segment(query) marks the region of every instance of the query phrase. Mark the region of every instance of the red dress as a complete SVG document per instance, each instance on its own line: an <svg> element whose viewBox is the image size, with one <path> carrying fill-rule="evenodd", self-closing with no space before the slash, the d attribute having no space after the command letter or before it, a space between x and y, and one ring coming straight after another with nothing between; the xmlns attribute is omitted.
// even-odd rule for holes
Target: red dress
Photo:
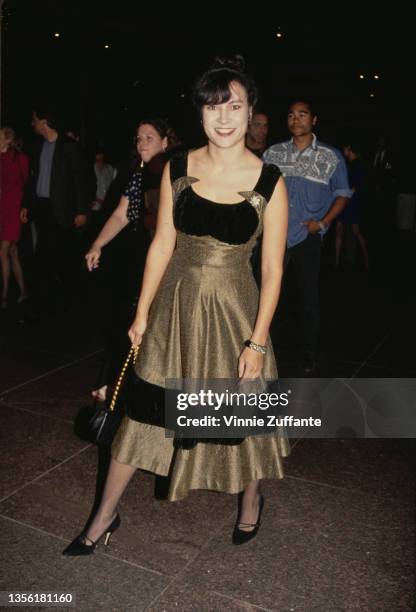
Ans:
<svg viewBox="0 0 416 612"><path fill-rule="evenodd" d="M29 162L28 158L25 154L16 152L12 149L9 149L5 152L0 153L0 241L4 240L12 242L18 241L20 234L21 223L20 220L20 210L24 186L28 177L29 169Z"/></svg>

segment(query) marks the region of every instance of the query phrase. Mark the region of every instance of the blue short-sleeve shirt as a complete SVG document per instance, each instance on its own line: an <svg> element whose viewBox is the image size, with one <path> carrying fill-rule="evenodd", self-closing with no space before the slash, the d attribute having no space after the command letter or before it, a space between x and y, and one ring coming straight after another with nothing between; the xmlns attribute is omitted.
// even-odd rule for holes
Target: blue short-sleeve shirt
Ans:
<svg viewBox="0 0 416 612"><path fill-rule="evenodd" d="M280 169L284 178L288 192L289 208L288 247L292 247L301 242L308 236L308 230L302 223L311 219L319 221L326 215L335 198L340 196L349 198L353 195L349 185L346 165L344 159L338 150L322 143L313 134L313 140L310 146L301 151L293 144L293 139L274 145L265 151L263 158L265 162L277 165Z"/></svg>

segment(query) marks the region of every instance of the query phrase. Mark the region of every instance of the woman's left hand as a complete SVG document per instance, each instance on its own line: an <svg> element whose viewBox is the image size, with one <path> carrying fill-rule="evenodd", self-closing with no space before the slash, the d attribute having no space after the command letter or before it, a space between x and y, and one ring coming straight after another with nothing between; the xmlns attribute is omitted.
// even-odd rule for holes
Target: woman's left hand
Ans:
<svg viewBox="0 0 416 612"><path fill-rule="evenodd" d="M255 379L260 377L263 365L264 358L263 354L248 347L245 347L240 356L238 364L238 374L240 379Z"/></svg>

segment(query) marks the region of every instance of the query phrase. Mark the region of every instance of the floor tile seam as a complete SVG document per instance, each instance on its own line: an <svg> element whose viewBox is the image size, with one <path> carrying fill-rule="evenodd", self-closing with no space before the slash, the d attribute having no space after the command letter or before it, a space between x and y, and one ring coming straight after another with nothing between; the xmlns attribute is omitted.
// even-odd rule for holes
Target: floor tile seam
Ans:
<svg viewBox="0 0 416 612"><path fill-rule="evenodd" d="M241 604L246 607L249 608L254 608L258 610L261 610L265 612L272 612L272 609L261 606L259 604L255 604L251 602L244 601L219 591L213 590L209 590L208 593L212 593L216 595L217 596L227 599L235 603Z"/></svg>
<svg viewBox="0 0 416 612"><path fill-rule="evenodd" d="M9 499L24 489L45 477L47 475L78 456L93 446L94 444L90 443L72 455L66 458L60 462L56 465L43 472L28 482L24 483L24 484L2 498L0 500L0 504Z"/></svg>
<svg viewBox="0 0 416 612"><path fill-rule="evenodd" d="M402 372L404 368L398 368L389 366L385 364L379 364L367 363L366 365L371 368L375 369L379 369L390 370L394 372ZM346 360L340 359L342 360L337 360L337 363L340 364L350 365L361 366L361 362Z"/></svg>
<svg viewBox="0 0 416 612"><path fill-rule="evenodd" d="M58 367L48 371L38 376L5 390L0 390L0 398L1 398L10 393L28 385L43 379L56 373L66 369L96 355L100 354L103 350L99 350L85 355L77 359L62 365Z"/></svg>
<svg viewBox="0 0 416 612"><path fill-rule="evenodd" d="M333 489L347 493L354 494L362 496L369 497L374 500L382 501L391 499L388 495L376 495L372 493L361 491L357 489L351 489L343 487L336 485L332 485L325 483L305 478L288 475L285 475L285 479L289 479L304 482L310 484L316 485L322 487Z"/></svg>
<svg viewBox="0 0 416 612"><path fill-rule="evenodd" d="M16 519L10 516L0 513L0 519L11 522L20 526L36 532L46 536L49 536L59 540L64 543L68 541L67 539L45 530L25 522Z"/></svg>
<svg viewBox="0 0 416 612"><path fill-rule="evenodd" d="M18 407L21 406L23 407L27 405L32 406L45 405L49 406L56 405L57 403L61 404L74 403L78 404L79 401L93 401L89 394L85 393L84 395L76 396L71 396L71 398L57 398L53 400L34 400L30 401L22 400L11 400L4 398L0 398L0 406Z"/></svg>
<svg viewBox="0 0 416 612"><path fill-rule="evenodd" d="M46 354L56 356L65 357L69 357L70 352L64 352L50 351L46 349L38 348L31 346L23 345L9 344L7 347L8 350L23 350L25 351Z"/></svg>
<svg viewBox="0 0 416 612"><path fill-rule="evenodd" d="M124 559L117 557L106 552L102 552L98 551L97 555L98 554L105 557L128 565L144 571L170 580L173 576L170 575L140 564ZM70 540L65 540L68 541Z"/></svg>
<svg viewBox="0 0 416 612"><path fill-rule="evenodd" d="M0 518L7 521L12 522L20 526L39 533L45 536L48 536L58 540L64 543L68 543L71 541L68 539L25 522L14 519L15 518L0 513ZM170 578L170 576L168 575L153 569L115 556L110 554L98 551L98 552L92 554L97 554L118 562L126 564L147 572L152 573L165 578Z"/></svg>
<svg viewBox="0 0 416 612"><path fill-rule="evenodd" d="M226 519L222 522L220 527L216 530L212 534L201 547L188 561L178 573L172 577L172 579L166 586L152 601L145 609L145 611L149 610L164 594L173 584L178 582L181 580L188 568L190 566L194 563L197 558L208 546L212 540L214 540L228 522L234 513L235 512L230 512Z"/></svg>
<svg viewBox="0 0 416 612"><path fill-rule="evenodd" d="M337 363L341 364L352 365L357 365L357 366L361 364L361 362L359 361L350 360L346 359L339 359L338 358ZM336 355L335 355L331 353L324 354L326 355L324 356L329 357L332 359L336 359Z"/></svg>
<svg viewBox="0 0 416 612"><path fill-rule="evenodd" d="M381 364L373 364L368 362L364 366L373 369L378 369L392 371L390 372L395 373L399 374L403 372L405 368L401 368L399 367L397 368ZM408 371L409 375L403 376L399 376L397 377L404 378L414 378L414 376L410 376L410 367Z"/></svg>
<svg viewBox="0 0 416 612"><path fill-rule="evenodd" d="M336 354L327 353L326 357L332 357L330 358L335 360L337 364L357 366L362 366L362 362L353 360L345 359L337 359ZM388 366L390 365L375 363L377 364L371 363L367 363L366 366L376 369L382 369L394 371L399 372L403 371L403 368ZM294 361L292 362L286 362L285 366L286 365L290 365L296 362Z"/></svg>
<svg viewBox="0 0 416 612"><path fill-rule="evenodd" d="M382 338L369 354L367 356L363 361L356 371L352 374L350 378L352 378L356 377L358 373L364 366L368 364L368 361L372 358L391 335L393 330L389 330Z"/></svg>
<svg viewBox="0 0 416 612"><path fill-rule="evenodd" d="M44 417L52 419L58 422L68 423L69 424L73 424L73 420L61 418L48 414L34 411L17 405L13 405L10 403L4 402L0 402L0 408L2 407L9 408L13 410L17 410L31 415Z"/></svg>

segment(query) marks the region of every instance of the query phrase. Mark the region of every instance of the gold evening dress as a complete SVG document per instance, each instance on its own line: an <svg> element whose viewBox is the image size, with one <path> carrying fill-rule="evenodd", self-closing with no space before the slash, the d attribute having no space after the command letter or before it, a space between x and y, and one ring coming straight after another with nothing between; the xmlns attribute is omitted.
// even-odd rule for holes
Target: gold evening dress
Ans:
<svg viewBox="0 0 416 612"><path fill-rule="evenodd" d="M199 180L187 174L187 151L173 156L169 164L173 198L173 217L177 235L176 247L159 287L149 313L148 324L135 365L135 374L144 391L139 402L126 407L127 415L123 419L112 445L112 457L119 462L170 477L169 500L183 499L191 489L206 489L235 493L242 491L251 480L267 478L283 478L282 457L289 455L289 443L283 432L276 432L272 435L247 437L234 444L219 441L199 442L191 449L175 445L173 437L166 437L163 423L141 416L152 411L153 399L164 390L168 379L236 379L238 362L245 340L251 337L258 311L259 293L253 274L250 259L254 246L263 229L263 214L281 173L275 165L263 164L257 183L251 191L239 192L242 200L234 204L214 203L197 194L191 186ZM277 369L271 342L268 338L263 370L264 379L277 380Z"/></svg>

